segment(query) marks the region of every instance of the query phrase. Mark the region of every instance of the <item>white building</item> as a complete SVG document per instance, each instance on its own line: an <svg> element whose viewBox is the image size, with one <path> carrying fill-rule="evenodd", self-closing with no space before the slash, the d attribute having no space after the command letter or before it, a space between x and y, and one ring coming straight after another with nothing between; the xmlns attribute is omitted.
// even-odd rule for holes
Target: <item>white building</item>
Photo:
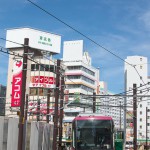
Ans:
<svg viewBox="0 0 150 150"><path fill-rule="evenodd" d="M125 107L120 107L120 105L123 106L124 104L124 99L121 97L109 96L105 97L107 96L102 97L102 96L98 99L100 100L97 99L98 102L99 100L98 106L99 105L101 106L99 106L97 111L101 114L108 116L111 116L113 118L116 130L117 129L121 129L119 128L123 129L124 127L124 112L123 108ZM100 81L100 95L115 95L114 93L108 91L106 82L102 81ZM121 125L120 123L121 121Z"/></svg>
<svg viewBox="0 0 150 150"><path fill-rule="evenodd" d="M23 60L21 56L23 55L24 47L24 39L27 38L29 39L29 52L28 57L31 59L28 59L27 66L26 94L30 95L28 96L29 101L29 110L27 111L34 113L36 117L38 101L40 101L40 114L46 115L47 103L46 104L47 99L47 93L48 89L51 89L51 99L50 101L52 102L54 96L53 95L53 90L55 87L55 63L53 59L52 60L52 55L60 53L61 36L47 32L29 28L14 28L16 29L11 29L7 30L6 38L7 40L6 44L6 48L8 48L10 53L14 52L15 55L9 55L8 70L7 88L6 101L6 115L9 116L16 116L16 112L20 110L21 98L21 91L22 91L21 87L23 78L22 77L22 68ZM53 104L54 106L54 102L50 107L50 111L54 109ZM47 58L44 57L49 57Z"/></svg>
<svg viewBox="0 0 150 150"><path fill-rule="evenodd" d="M137 95L149 95L148 74L148 62L146 57L138 56L129 56L124 60L129 63L125 63L125 90L127 95L132 95L133 93L133 84L136 84L137 88ZM150 107L148 99L149 98L139 97L137 99L137 138L138 140L142 139L146 139L146 107L148 107L148 111ZM133 141L133 99L131 96L130 98L126 98L126 104L127 106L131 106L131 108L127 107L126 116L126 140L129 141ZM148 129L150 132L150 121L148 118ZM150 138L150 135L147 136ZM132 64L134 66L131 66ZM131 65L129 65L130 63Z"/></svg>
<svg viewBox="0 0 150 150"><path fill-rule="evenodd" d="M66 83L66 88L70 94L74 95L69 97L69 101L73 103L75 100L76 102L77 98L80 103L84 103L86 105L92 105L92 99L89 98L85 99L82 98L81 95L92 95L94 91L95 92L98 93L99 83L99 69L95 68L91 65L91 59L88 53L89 52L83 52L83 41L81 40L77 40L79 41L65 41L63 47L63 61L66 68L65 72L66 78L65 85Z"/></svg>

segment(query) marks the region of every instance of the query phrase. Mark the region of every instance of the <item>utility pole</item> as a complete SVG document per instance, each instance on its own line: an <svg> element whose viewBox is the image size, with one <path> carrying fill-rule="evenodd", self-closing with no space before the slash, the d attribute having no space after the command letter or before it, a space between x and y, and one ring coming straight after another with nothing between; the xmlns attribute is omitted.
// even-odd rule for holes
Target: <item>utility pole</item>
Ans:
<svg viewBox="0 0 150 150"><path fill-rule="evenodd" d="M50 105L50 89L48 89L47 96L47 114L46 119L47 117L47 123L49 123L49 119L50 113L49 115L50 111L49 113Z"/></svg>
<svg viewBox="0 0 150 150"><path fill-rule="evenodd" d="M133 125L134 129L133 127L134 139L133 140L134 150L137 150L137 93L136 84L133 84Z"/></svg>
<svg viewBox="0 0 150 150"><path fill-rule="evenodd" d="M60 114L59 127L59 150L63 149L62 148L62 126L63 118L63 114L64 110L63 112L64 107L63 109L64 94L64 77L61 77L61 88L60 101Z"/></svg>
<svg viewBox="0 0 150 150"><path fill-rule="evenodd" d="M121 134L121 100L120 102L120 136Z"/></svg>
<svg viewBox="0 0 150 150"><path fill-rule="evenodd" d="M95 106L96 108L96 94L97 93L93 92L93 112L94 114L96 110Z"/></svg>
<svg viewBox="0 0 150 150"><path fill-rule="evenodd" d="M25 112L25 120L27 120L28 108L28 94L26 94L26 103L25 107L26 105Z"/></svg>
<svg viewBox="0 0 150 150"><path fill-rule="evenodd" d="M37 121L40 121L40 101L39 97L40 91L39 92L40 88L38 88L38 94L37 107Z"/></svg>
<svg viewBox="0 0 150 150"><path fill-rule="evenodd" d="M23 148L21 149L26 150L26 136L27 126L28 122L27 121L28 117L27 119L28 113L28 94L26 94L26 98L25 111L25 120L24 125L23 138L23 145L22 143L23 147Z"/></svg>
<svg viewBox="0 0 150 150"><path fill-rule="evenodd" d="M55 103L54 118L54 124L53 139L53 150L57 150L57 142L58 128L58 106L59 92L59 87L60 73L60 60L57 60L56 75L56 81L55 96Z"/></svg>
<svg viewBox="0 0 150 150"><path fill-rule="evenodd" d="M24 40L24 48L23 59L23 63L22 78L22 84L21 89L22 89L21 94L21 98L20 111L19 122L19 126L18 141L18 150L22 150L23 148L23 135L24 119L24 111L25 99L26 87L26 83L27 67L28 52L29 48L29 40L30 39L26 38Z"/></svg>
<svg viewBox="0 0 150 150"><path fill-rule="evenodd" d="M147 122L148 124L147 116L148 118L148 111L146 106L146 150L148 150L148 136L147 135L148 127Z"/></svg>

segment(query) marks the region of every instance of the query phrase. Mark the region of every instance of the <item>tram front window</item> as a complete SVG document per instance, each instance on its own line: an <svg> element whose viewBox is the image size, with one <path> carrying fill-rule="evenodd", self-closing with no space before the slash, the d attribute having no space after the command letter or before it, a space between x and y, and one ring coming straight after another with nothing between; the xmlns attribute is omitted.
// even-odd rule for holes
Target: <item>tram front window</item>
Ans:
<svg viewBox="0 0 150 150"><path fill-rule="evenodd" d="M111 126L112 126L110 121L94 120L90 120L90 121L85 120L83 121L77 121L77 125L76 136L77 137L76 142L77 150L86 150L84 149L91 150L108 150L112 149L112 130Z"/></svg>

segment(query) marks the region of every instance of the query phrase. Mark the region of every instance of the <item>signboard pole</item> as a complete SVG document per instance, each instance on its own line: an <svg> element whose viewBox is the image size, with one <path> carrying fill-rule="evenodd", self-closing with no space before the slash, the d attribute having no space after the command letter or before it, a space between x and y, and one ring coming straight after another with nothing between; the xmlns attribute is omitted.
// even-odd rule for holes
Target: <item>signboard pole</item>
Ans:
<svg viewBox="0 0 150 150"><path fill-rule="evenodd" d="M21 90L22 88L21 95L21 100L20 109L19 124L19 128L18 143L18 150L22 150L23 148L23 135L24 119L24 110L25 100L26 84L27 67L27 63L28 53L29 45L28 47L29 43L29 39L27 38L25 38L24 41L24 47L23 60L23 64L22 77L22 81Z"/></svg>

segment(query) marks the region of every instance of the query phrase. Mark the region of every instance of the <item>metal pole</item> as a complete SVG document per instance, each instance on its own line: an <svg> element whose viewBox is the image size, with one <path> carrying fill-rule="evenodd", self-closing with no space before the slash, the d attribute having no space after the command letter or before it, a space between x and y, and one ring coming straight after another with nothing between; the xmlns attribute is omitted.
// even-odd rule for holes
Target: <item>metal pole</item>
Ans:
<svg viewBox="0 0 150 150"><path fill-rule="evenodd" d="M40 102L39 95L40 91L39 93L39 87L38 89L38 94L37 107L37 121L40 121Z"/></svg>
<svg viewBox="0 0 150 150"><path fill-rule="evenodd" d="M61 92L60 97L61 95L60 100L60 117L59 124L60 122L59 127L59 150L63 149L62 148L61 145L62 147L62 129L63 115L63 108L64 94L64 77L61 77Z"/></svg>
<svg viewBox="0 0 150 150"><path fill-rule="evenodd" d="M50 114L49 116L50 111L49 113L50 106L49 108L50 104L50 89L48 89L47 98L47 114L46 119L47 117L47 123L49 123L49 118Z"/></svg>
<svg viewBox="0 0 150 150"><path fill-rule="evenodd" d="M26 98L25 111L25 120L24 124L23 137L23 145L22 143L23 147L23 150L26 150L26 138L27 124L28 122L27 121L28 107L28 94L26 94Z"/></svg>
<svg viewBox="0 0 150 150"><path fill-rule="evenodd" d="M95 107L96 103L96 96L95 98L96 93L94 91L93 93L93 112L94 114L96 110L95 108L96 106Z"/></svg>
<svg viewBox="0 0 150 150"><path fill-rule="evenodd" d="M133 127L134 131L133 129L134 137L133 142L134 146L134 150L137 150L137 96L136 98L137 93L136 84L133 84L133 123L134 129Z"/></svg>
<svg viewBox="0 0 150 150"><path fill-rule="evenodd" d="M121 100L120 102L120 133L121 133ZM120 134L120 135L121 135L121 134Z"/></svg>
<svg viewBox="0 0 150 150"><path fill-rule="evenodd" d="M148 116L148 111L146 106L146 150L148 150L148 138L147 134L148 128L147 124L148 122L147 118Z"/></svg>
<svg viewBox="0 0 150 150"><path fill-rule="evenodd" d="M25 107L26 105L25 114L25 120L27 120L28 108L28 94L26 94L26 103Z"/></svg>
<svg viewBox="0 0 150 150"><path fill-rule="evenodd" d="M57 150L57 141L58 127L58 106L59 92L59 87L60 73L60 60L57 60L56 76L56 81L55 96L55 103L54 118L54 125L53 140L53 150Z"/></svg>
<svg viewBox="0 0 150 150"><path fill-rule="evenodd" d="M24 110L25 100L26 84L27 67L28 52L29 46L29 40L30 39L26 38L24 40L24 48L23 59L23 63L22 78L21 95L21 99L20 110L19 125L18 141L18 150L22 150L23 146L23 134L24 118Z"/></svg>

